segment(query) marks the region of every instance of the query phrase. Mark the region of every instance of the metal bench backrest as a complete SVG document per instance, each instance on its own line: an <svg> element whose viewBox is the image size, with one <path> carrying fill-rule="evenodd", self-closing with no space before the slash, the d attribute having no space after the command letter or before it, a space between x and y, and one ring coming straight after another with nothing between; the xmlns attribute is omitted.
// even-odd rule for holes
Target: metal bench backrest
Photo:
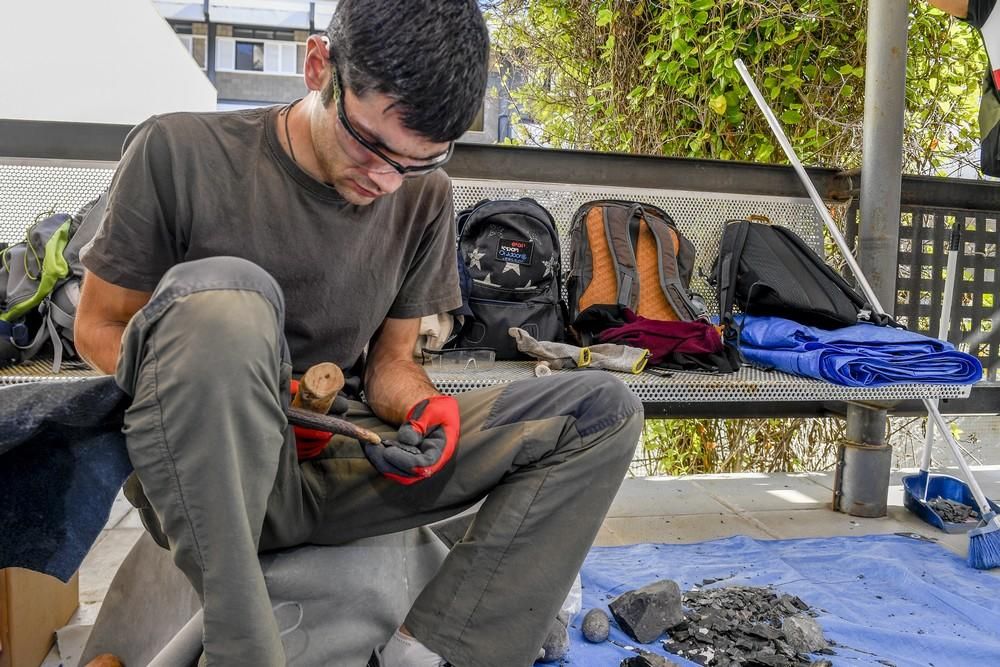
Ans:
<svg viewBox="0 0 1000 667"><path fill-rule="evenodd" d="M807 198L720 194L659 189L607 187L516 181L453 179L455 207L460 210L484 199L515 199L530 196L552 213L563 241L564 267L568 267L569 250L568 233L572 217L580 205L591 200L612 198L644 202L660 207L673 217L682 231L695 244L698 254L692 288L703 296L711 309L715 308L714 293L701 276L708 273L716 255L723 225L727 220L761 215L793 229L818 251L822 248L822 223ZM38 214L52 210L67 212L74 211L108 187L116 164L111 162L83 162L28 159L0 159L0 242L14 243L22 239L25 231Z"/></svg>

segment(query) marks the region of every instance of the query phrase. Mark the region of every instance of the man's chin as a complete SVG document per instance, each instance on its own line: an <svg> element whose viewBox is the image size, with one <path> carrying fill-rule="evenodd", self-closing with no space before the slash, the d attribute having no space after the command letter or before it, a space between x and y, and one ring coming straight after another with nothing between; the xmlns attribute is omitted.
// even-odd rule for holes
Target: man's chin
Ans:
<svg viewBox="0 0 1000 667"><path fill-rule="evenodd" d="M334 185L340 194L349 202L356 205L366 205L372 203L379 195L365 189L352 180L346 180Z"/></svg>

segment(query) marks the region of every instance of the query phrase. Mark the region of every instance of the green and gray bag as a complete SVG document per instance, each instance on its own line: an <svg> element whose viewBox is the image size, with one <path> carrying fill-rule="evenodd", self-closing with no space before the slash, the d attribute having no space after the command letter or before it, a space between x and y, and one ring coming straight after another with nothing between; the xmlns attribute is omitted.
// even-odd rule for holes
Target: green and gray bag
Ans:
<svg viewBox="0 0 1000 667"><path fill-rule="evenodd" d="M76 357L73 341L73 327L83 271L79 256L80 250L96 233L104 213L107 197L103 195L86 205L75 215L62 213L50 214L34 223L28 230L24 241L0 249L0 364L18 363L32 359L51 341L53 354L53 370L58 374L64 358Z"/></svg>

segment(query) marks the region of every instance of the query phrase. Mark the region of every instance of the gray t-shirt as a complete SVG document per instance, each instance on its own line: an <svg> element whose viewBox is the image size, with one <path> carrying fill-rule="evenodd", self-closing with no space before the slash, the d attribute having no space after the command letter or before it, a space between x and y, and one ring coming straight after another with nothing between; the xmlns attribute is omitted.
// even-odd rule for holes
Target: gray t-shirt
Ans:
<svg viewBox="0 0 1000 667"><path fill-rule="evenodd" d="M137 126L128 136L120 165L113 179L103 225L82 258L86 268L108 282L134 290L153 291L164 273L176 263L214 256L237 256L254 262L270 273L283 289L286 302L285 332L296 373L325 360L350 368L385 317L414 318L454 309L461 304L457 273L454 216L450 180L442 171L405 181L399 190L364 207L349 204L332 188L313 179L293 162L278 142L274 123L279 107L224 113L179 113L154 117Z"/></svg>

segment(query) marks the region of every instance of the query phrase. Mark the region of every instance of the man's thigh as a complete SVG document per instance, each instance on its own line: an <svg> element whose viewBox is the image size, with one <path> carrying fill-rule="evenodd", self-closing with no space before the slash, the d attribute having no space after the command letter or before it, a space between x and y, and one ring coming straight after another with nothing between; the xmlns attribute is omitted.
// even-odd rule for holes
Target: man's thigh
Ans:
<svg viewBox="0 0 1000 667"><path fill-rule="evenodd" d="M546 458L569 456L570 452L554 453L567 429L575 429L577 446L583 446L602 429L625 418L635 410L621 401L621 392L608 391L621 383L605 373L567 373L540 379L528 380L455 395L461 413L461 435L452 461L432 477L410 485L402 485L380 476L368 462L358 441L336 436L320 458L301 463L303 481L319 504L319 519L310 540L315 543L334 544L379 534L390 533L441 520L471 507L504 481L506 476L520 467L530 466ZM396 437L397 428L384 424L361 403L352 403L347 419L391 439Z"/></svg>

